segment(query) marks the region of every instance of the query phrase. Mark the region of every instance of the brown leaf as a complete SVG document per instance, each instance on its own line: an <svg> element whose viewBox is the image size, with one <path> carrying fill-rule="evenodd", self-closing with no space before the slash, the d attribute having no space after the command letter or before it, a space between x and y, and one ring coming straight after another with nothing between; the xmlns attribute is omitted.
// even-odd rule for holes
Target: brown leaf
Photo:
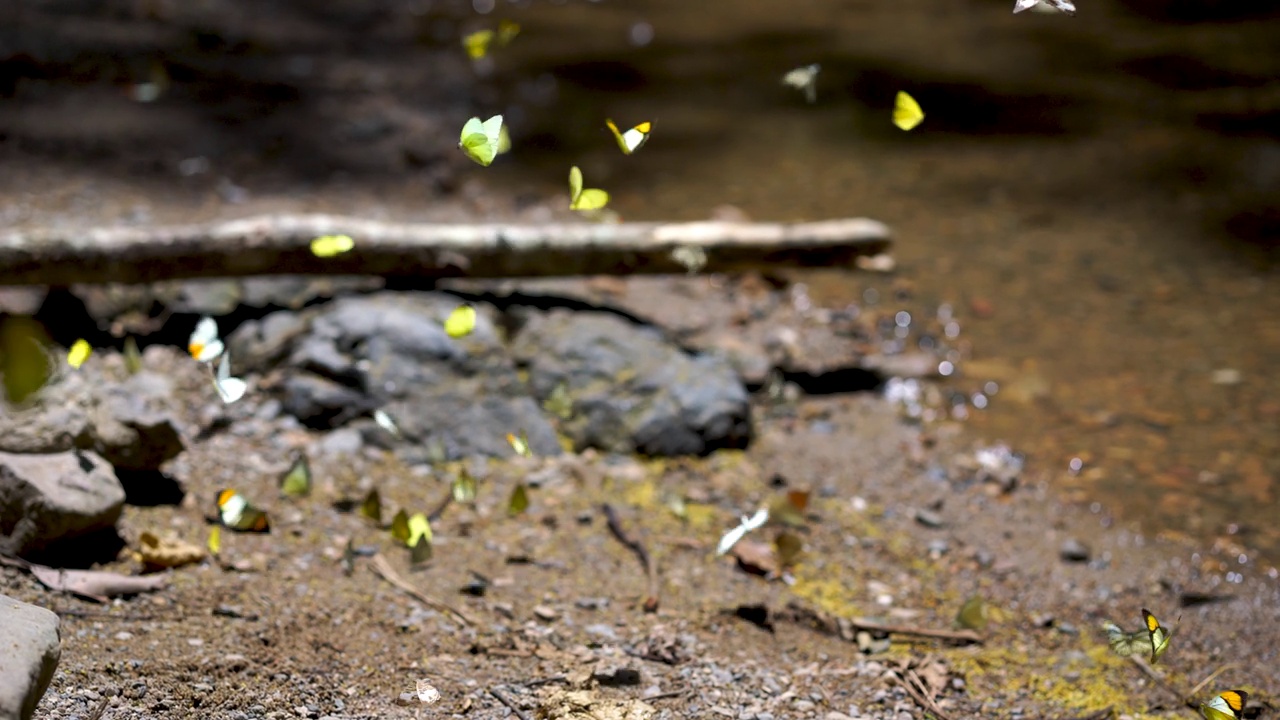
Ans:
<svg viewBox="0 0 1280 720"><path fill-rule="evenodd" d="M138 553L144 565L149 570L171 568L201 562L206 554L205 549L175 538L161 539L149 532L145 532L140 536Z"/></svg>
<svg viewBox="0 0 1280 720"><path fill-rule="evenodd" d="M731 553L738 561L743 570L756 574L771 576L776 576L779 572L778 562L774 550L773 544L743 539L732 547Z"/></svg>
<svg viewBox="0 0 1280 720"><path fill-rule="evenodd" d="M111 572L59 569L32 564L30 570L37 580L50 589L73 593L100 602L106 602L108 598L123 595L130 595L162 589L167 583L167 578L163 576L127 576Z"/></svg>

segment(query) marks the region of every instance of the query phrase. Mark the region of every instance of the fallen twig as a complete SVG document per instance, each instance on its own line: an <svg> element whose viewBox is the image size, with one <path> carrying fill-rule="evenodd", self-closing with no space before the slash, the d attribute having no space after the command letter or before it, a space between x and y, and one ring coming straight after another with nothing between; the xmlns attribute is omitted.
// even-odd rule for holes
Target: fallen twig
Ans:
<svg viewBox="0 0 1280 720"><path fill-rule="evenodd" d="M688 272L690 255L697 258L700 272L727 272L782 265L843 265L857 257L885 252L891 242L888 227L877 221L859 218L797 224L712 222L679 223L467 224L394 223L340 216L278 214L209 224L168 227L89 228L81 231L52 228L0 233L0 285L96 283L137 283L180 278L282 274L352 274L427 277L523 277L604 274L668 274ZM352 236L356 248L336 257L320 258L310 252L310 241L320 235Z"/></svg>
<svg viewBox="0 0 1280 720"><path fill-rule="evenodd" d="M1186 699L1194 697L1206 686L1224 672L1237 666L1237 663L1227 663L1213 672L1198 684L1187 694Z"/></svg>
<svg viewBox="0 0 1280 720"><path fill-rule="evenodd" d="M372 566L375 572L392 584L403 591L431 608L450 614L465 624L473 625L474 621L459 610L428 595L412 585L395 571L381 554L376 554L372 559Z"/></svg>
<svg viewBox="0 0 1280 720"><path fill-rule="evenodd" d="M86 717L86 720L99 720L104 714L109 702L109 698L104 696L99 701L97 705L90 710Z"/></svg>
<svg viewBox="0 0 1280 720"><path fill-rule="evenodd" d="M640 541L628 535L622 527L620 521L611 505L607 504L601 505L611 534L633 552L639 559L645 571L648 584L648 594L643 605L645 612L656 612L659 605L659 595L660 585L657 575L657 570L648 553Z"/></svg>
<svg viewBox="0 0 1280 720"><path fill-rule="evenodd" d="M836 635L849 642L856 641L855 632L863 631L937 639L952 642L981 644L985 641L982 635L972 630L956 630L927 628L915 626L885 624L870 619L856 617L850 618L838 617L804 605L794 600L788 603L785 611L777 614L780 619L786 619L800 623L809 623L825 633Z"/></svg>
<svg viewBox="0 0 1280 720"><path fill-rule="evenodd" d="M521 709L498 687L493 687L489 689L490 694L511 710L521 720L529 720L529 715Z"/></svg>
<svg viewBox="0 0 1280 720"><path fill-rule="evenodd" d="M908 668L899 672L895 675L902 686L921 708L941 720L951 720L949 716L941 710L916 672Z"/></svg>

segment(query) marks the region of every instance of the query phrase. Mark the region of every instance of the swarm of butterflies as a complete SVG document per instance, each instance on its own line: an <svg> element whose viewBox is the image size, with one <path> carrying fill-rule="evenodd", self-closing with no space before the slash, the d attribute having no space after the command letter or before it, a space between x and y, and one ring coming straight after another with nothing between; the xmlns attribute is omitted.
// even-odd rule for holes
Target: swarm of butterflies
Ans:
<svg viewBox="0 0 1280 720"><path fill-rule="evenodd" d="M247 382L231 375L230 358L212 317L201 318L190 338L187 350L200 363L219 363L211 378L218 395L228 404L239 400L247 390ZM1169 647L1174 632L1162 626L1152 612L1142 608L1144 628L1130 633L1109 621L1102 626L1112 650L1118 655L1147 657L1154 666ZM473 116L463 125L458 146L475 163L487 167L512 147L502 114L484 120ZM235 489L223 489L216 497L219 524L237 531L269 532L270 526L266 512L255 507ZM413 564L431 557L432 535L429 516L400 509L390 524L390 535L410 549ZM480 30L464 37L462 43L471 60L483 60L493 47L505 47L519 34L520 26L504 19L495 30ZM597 213L607 207L610 197L606 190L585 187L582 171L574 165L569 170L569 209L585 213ZM1249 694L1241 689L1223 691L1198 707L1205 720L1240 720ZM654 124L648 120L623 131L611 118L603 120L622 153L630 156L648 142ZM301 454L279 480L280 491L287 496L302 496L311 493L311 471L305 456ZM901 90L895 96L892 123L903 131L913 130L926 119L922 108L910 94ZM781 82L802 92L809 103L816 102L820 65L815 63L790 70ZM752 531L769 521L770 509L763 508L727 532L718 544L717 555L724 555ZM313 239L310 250L318 257L331 257L354 250L356 242L347 235L327 235ZM475 329L476 311L471 305L461 305L448 316L443 327L452 338L464 337ZM1026 11L1072 15L1077 11L1071 0L1015 0L1014 14ZM451 501L461 503L475 501L476 481L464 472L451 484ZM381 501L376 487L360 502L359 513L382 527ZM524 482L516 484L507 505L510 515L522 514L530 503ZM88 358L93 350L86 340L78 340L66 357L71 366L78 369ZM533 456L526 436L507 434L507 441L519 456ZM381 409L373 413L377 424L396 436L400 433L393 420ZM220 548L219 528L215 526L208 541L210 551L217 556ZM972 610L972 600L961 613Z"/></svg>

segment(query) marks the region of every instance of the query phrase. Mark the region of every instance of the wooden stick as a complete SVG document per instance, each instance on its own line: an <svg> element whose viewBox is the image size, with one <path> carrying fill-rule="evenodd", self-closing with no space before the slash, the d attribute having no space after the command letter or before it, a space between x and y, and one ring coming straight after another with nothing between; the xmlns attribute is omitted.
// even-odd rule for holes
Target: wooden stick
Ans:
<svg viewBox="0 0 1280 720"><path fill-rule="evenodd" d="M778 616L796 622L808 622L823 632L841 637L848 641L854 641L853 633L860 630L944 640L952 642L982 644L985 640L982 635L972 630L958 630L936 629L914 626L896 625L881 623L870 619L857 617L847 618L832 615L792 600Z"/></svg>
<svg viewBox="0 0 1280 720"><path fill-rule="evenodd" d="M141 283L167 279L275 274L356 274L432 278L455 277L535 277L601 274L667 274L688 272L690 249L700 272L724 272L784 265L842 265L859 256L882 253L890 246L890 230L881 222L860 218L794 224L713 222L590 224L448 224L396 223L342 216L285 214L261 216L210 224L167 227L92 228L79 231L46 228L0 233L0 285L95 283ZM356 241L354 250L335 257L319 258L310 253L310 241L320 235L348 235ZM678 248L687 253L679 259L672 254Z"/></svg>
<svg viewBox="0 0 1280 720"><path fill-rule="evenodd" d="M660 584L658 580L656 568L649 554L641 542L627 534L612 506L606 503L602 505L602 510L606 518L608 527L612 535L633 552L641 563L646 574L648 586L648 596L645 600L643 605L645 612L652 613L657 611L659 604L659 594Z"/></svg>
<svg viewBox="0 0 1280 720"><path fill-rule="evenodd" d="M530 720L529 715L518 707L499 687L494 687L489 690L490 694L500 701L504 705L510 709L520 720Z"/></svg>
<svg viewBox="0 0 1280 720"><path fill-rule="evenodd" d="M411 596L438 611L448 613L467 625L474 625L474 621L460 611L428 595L415 587L396 573L384 557L380 554L376 554L372 559L372 566L375 572L395 586Z"/></svg>

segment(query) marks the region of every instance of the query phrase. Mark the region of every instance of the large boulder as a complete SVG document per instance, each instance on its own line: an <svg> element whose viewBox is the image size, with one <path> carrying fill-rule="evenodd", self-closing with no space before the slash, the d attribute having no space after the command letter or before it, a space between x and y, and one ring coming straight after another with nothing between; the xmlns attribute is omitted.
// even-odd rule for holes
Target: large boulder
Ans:
<svg viewBox="0 0 1280 720"><path fill-rule="evenodd" d="M27 720L33 716L36 706L51 682L60 657L59 617L51 611L0 595L0 656L0 720Z"/></svg>
<svg viewBox="0 0 1280 720"><path fill-rule="evenodd" d="M528 369L529 382L538 398L545 403L560 395L565 406L561 430L571 438L577 448L596 447L611 451L664 455L702 454L721 448L745 446L750 436L748 392L727 360L705 355L689 355L663 338L658 329L633 323L609 313L556 311L532 314L514 339L513 351L518 361Z"/></svg>
<svg viewBox="0 0 1280 720"><path fill-rule="evenodd" d="M56 454L13 454L0 452L0 554L23 555L42 550L56 542L113 527L121 513L125 499L125 492L109 464L93 452L72 451Z"/></svg>

